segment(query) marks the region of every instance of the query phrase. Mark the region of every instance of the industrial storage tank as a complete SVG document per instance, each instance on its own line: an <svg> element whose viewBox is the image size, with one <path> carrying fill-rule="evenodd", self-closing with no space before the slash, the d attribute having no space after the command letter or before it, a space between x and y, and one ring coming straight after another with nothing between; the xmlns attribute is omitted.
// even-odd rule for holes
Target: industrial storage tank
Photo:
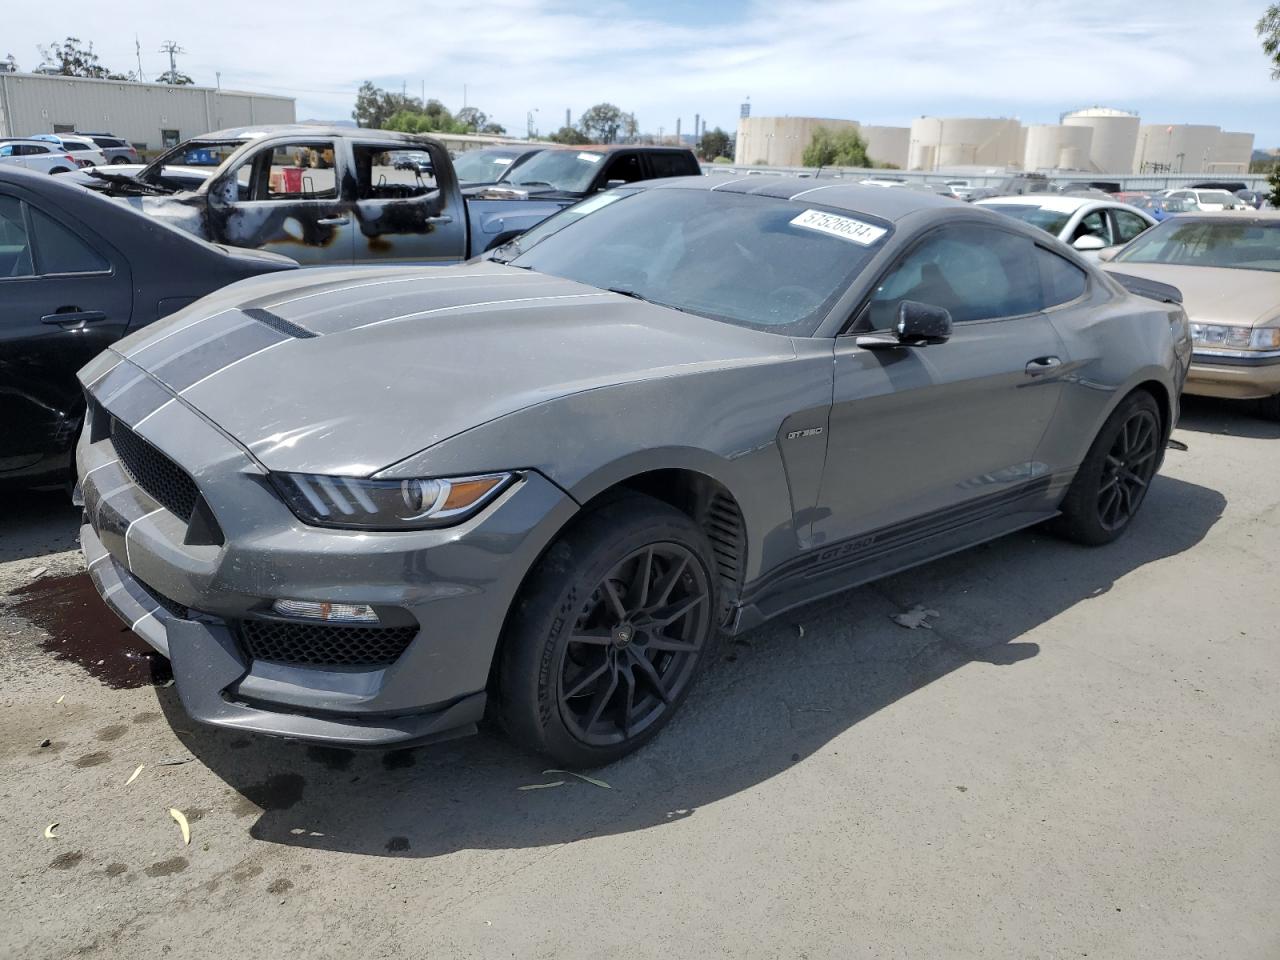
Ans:
<svg viewBox="0 0 1280 960"><path fill-rule="evenodd" d="M1091 170L1090 153L1093 131L1089 126L1033 125L1026 128L1026 140L1023 164L1025 170Z"/></svg>
<svg viewBox="0 0 1280 960"><path fill-rule="evenodd" d="M1004 167L1020 165L1023 157L1021 124L1014 118L950 118L920 117L911 123L908 164L912 170L928 170L952 167L981 165Z"/></svg>
<svg viewBox="0 0 1280 960"><path fill-rule="evenodd" d="M1137 114L1113 108L1096 106L1066 113L1061 120L1065 127L1086 128L1092 131L1089 152L1089 162L1093 172L1112 174L1126 174L1134 171L1134 159L1141 120Z"/></svg>
<svg viewBox="0 0 1280 960"><path fill-rule="evenodd" d="M865 125L859 127L859 133L865 142L868 156L874 163L888 165L901 169L906 169L909 159L910 129L905 127L877 126Z"/></svg>
<svg viewBox="0 0 1280 960"><path fill-rule="evenodd" d="M1204 173L1208 171L1221 131L1217 126L1184 124L1151 124L1140 128L1133 170L1138 173Z"/></svg>
<svg viewBox="0 0 1280 960"><path fill-rule="evenodd" d="M803 166L803 151L811 142L814 134L820 127L834 131L851 128L858 129L857 121L827 118L803 117L746 117L739 119L734 160L737 165Z"/></svg>
<svg viewBox="0 0 1280 960"><path fill-rule="evenodd" d="M1252 157L1255 135L1251 133L1222 131L1219 134L1210 159L1209 167L1205 172L1216 174L1241 174L1248 173Z"/></svg>

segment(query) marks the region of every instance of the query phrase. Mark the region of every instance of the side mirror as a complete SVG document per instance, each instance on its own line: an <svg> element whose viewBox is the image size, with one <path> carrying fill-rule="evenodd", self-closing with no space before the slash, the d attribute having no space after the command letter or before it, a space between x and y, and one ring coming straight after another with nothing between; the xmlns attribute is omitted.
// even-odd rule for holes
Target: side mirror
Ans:
<svg viewBox="0 0 1280 960"><path fill-rule="evenodd" d="M1097 259L1102 262L1111 262L1122 247L1118 245L1100 250L1097 255Z"/></svg>
<svg viewBox="0 0 1280 960"><path fill-rule="evenodd" d="M857 346L869 349L880 349L913 346L924 346L944 343L951 338L953 330L952 317L947 309L918 301L904 300L899 305L897 322L892 335L870 335L858 336L855 341Z"/></svg>
<svg viewBox="0 0 1280 960"><path fill-rule="evenodd" d="M1076 251L1097 251L1105 248L1109 245L1104 239L1095 235L1090 234L1079 237L1071 244Z"/></svg>

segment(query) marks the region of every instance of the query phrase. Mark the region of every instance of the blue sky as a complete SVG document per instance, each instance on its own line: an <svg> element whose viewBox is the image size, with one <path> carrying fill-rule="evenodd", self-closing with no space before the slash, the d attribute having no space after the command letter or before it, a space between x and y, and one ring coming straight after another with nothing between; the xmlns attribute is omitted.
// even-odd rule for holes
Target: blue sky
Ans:
<svg viewBox="0 0 1280 960"><path fill-rule="evenodd" d="M0 54L12 52L24 69L39 63L38 44L76 32L114 69L135 68L134 31L139 32L144 71L153 76L167 65L157 50L162 40L175 39L189 51L178 64L199 82L212 84L219 70L225 87L292 94L298 98L298 118L346 118L361 80L439 98L456 110L464 97L516 133L524 130L529 112L544 132L602 100L635 112L644 130L673 132L677 116L690 132L695 112L730 131L747 96L756 115L818 115L905 126L917 115L1015 116L1027 123L1054 122L1064 110L1100 103L1138 110L1149 123L1208 123L1257 133L1257 146L1280 146L1280 82L1273 82L1253 29L1265 0L1173 0L1088 4L1075 0L894 0L730 0L572 3L561 0L516 0L468 5L442 0L387 0L355 7L347 0L259 5L252 18L211 15L207 8L156 0L132 0L125 16L104 18L98 0L62 0L6 21Z"/></svg>

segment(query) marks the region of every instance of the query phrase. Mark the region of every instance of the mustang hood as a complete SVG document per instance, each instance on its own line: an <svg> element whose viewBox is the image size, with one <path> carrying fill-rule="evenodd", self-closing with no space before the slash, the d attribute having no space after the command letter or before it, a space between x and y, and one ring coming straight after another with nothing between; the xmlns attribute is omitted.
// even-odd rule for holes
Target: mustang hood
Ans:
<svg viewBox="0 0 1280 960"><path fill-rule="evenodd" d="M1280 316L1280 278L1272 271L1112 261L1108 266L1118 273L1124 273L1175 286L1183 295L1183 304L1190 321L1245 326L1265 323Z"/></svg>
<svg viewBox="0 0 1280 960"><path fill-rule="evenodd" d="M145 370L247 448L268 470L368 475L472 427L546 400L621 383L793 357L791 339L693 316L557 278L488 262L449 268L329 269L264 276L232 285L116 344L114 350Z"/></svg>

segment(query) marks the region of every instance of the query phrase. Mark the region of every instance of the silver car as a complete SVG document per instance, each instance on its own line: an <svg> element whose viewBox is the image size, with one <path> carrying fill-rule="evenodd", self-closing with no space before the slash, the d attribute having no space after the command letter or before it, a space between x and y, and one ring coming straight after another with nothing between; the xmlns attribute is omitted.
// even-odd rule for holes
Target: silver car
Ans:
<svg viewBox="0 0 1280 960"><path fill-rule="evenodd" d="M800 604L1037 523L1087 545L1112 542L1135 520L1174 423L1192 347L1176 289L1148 282L1139 297L1042 232L991 212L919 193L782 177L685 178L644 183L589 199L482 261L449 268L337 268L237 283L118 343L80 371L91 409L77 455L86 522L80 533L91 577L109 606L171 662L180 698L194 719L219 726L333 744L385 746L427 741L471 731L487 710L515 740L566 765L597 766L635 749L671 719L709 656L718 629L735 635Z"/></svg>

